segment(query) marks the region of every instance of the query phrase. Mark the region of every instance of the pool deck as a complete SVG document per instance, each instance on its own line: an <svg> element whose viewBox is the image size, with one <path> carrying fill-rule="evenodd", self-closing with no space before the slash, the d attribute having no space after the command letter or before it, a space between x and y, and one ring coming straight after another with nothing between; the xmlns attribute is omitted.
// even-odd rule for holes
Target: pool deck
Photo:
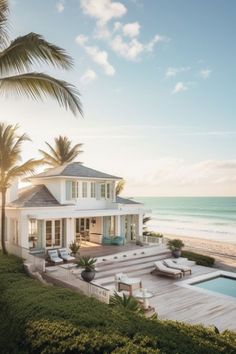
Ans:
<svg viewBox="0 0 236 354"><path fill-rule="evenodd" d="M154 307L160 319L167 319L187 322L194 324L202 324L206 326L215 326L221 331L227 329L236 330L236 298L220 295L216 293L210 293L202 292L191 286L183 286L186 280L191 279L206 274L210 274L220 270L215 268L210 268L196 265L192 266L192 275L188 275L179 280L163 276L152 275L151 272L154 268L153 261L169 258L171 254L163 247L148 249L146 248L126 251L126 255L122 254L108 255L99 259L96 266L97 271L94 283L109 290L112 294L115 289L115 284L114 279L116 274L121 272L126 273L128 276L142 279L142 286L153 293L153 297L149 300L150 304ZM81 271L77 270L77 278L68 270L58 266L56 271L50 272L50 276L63 282L68 286L74 288L79 291L80 283L78 277ZM99 249L97 256L101 253Z"/></svg>

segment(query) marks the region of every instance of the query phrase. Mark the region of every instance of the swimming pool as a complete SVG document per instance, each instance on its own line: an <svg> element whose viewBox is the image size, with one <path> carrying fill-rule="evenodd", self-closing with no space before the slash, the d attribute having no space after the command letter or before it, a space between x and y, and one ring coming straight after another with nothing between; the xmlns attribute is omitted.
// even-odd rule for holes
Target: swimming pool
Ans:
<svg viewBox="0 0 236 354"><path fill-rule="evenodd" d="M236 298L236 278L224 275L219 275L219 276L212 278L192 283L191 282L191 286L197 287L203 289L210 291L215 292Z"/></svg>

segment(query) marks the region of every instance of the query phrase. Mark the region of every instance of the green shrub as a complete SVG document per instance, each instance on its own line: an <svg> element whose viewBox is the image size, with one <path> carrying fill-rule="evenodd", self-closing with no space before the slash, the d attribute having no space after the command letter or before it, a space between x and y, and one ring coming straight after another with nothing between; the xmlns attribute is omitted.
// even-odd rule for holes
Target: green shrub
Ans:
<svg viewBox="0 0 236 354"><path fill-rule="evenodd" d="M150 320L139 316L132 312L118 311L107 305L99 302L95 299L80 295L68 289L63 289L58 287L44 286L39 282L28 277L23 271L22 263L15 257L0 256L0 353L8 354L53 353L97 353L113 353L120 354L129 353L140 354L150 353L175 354L236 354L236 344L235 333L228 331L218 335L213 328L206 328L202 326L194 326L173 321Z"/></svg>
<svg viewBox="0 0 236 354"><path fill-rule="evenodd" d="M192 261L195 261L197 265L200 265L209 267L213 267L214 263L215 263L215 259L212 257L196 253L188 251L182 251L182 257L185 257Z"/></svg>

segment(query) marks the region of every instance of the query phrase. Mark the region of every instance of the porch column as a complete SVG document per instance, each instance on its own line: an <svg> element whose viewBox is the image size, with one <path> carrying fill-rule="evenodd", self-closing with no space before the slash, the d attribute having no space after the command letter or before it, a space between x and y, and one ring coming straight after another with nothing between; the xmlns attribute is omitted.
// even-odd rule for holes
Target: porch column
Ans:
<svg viewBox="0 0 236 354"><path fill-rule="evenodd" d="M114 218L116 218L115 221L115 230L116 236L121 236L121 217L122 216L118 215Z"/></svg>
<svg viewBox="0 0 236 354"><path fill-rule="evenodd" d="M137 226L138 236L142 236L143 232L143 214L139 214L138 217L138 224Z"/></svg>
<svg viewBox="0 0 236 354"><path fill-rule="evenodd" d="M67 218L66 221L66 247L69 247L70 244L75 241L75 236L74 223L74 219L72 218Z"/></svg>

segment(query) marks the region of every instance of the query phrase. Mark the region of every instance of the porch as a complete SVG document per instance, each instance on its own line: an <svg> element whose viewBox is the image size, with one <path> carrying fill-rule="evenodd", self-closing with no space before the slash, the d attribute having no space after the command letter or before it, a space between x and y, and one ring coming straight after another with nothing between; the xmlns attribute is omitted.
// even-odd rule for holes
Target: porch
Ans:
<svg viewBox="0 0 236 354"><path fill-rule="evenodd" d="M70 244L74 242L81 244L82 248L87 249L86 253L95 250L95 246L104 245L111 247L111 253L114 253L114 248L118 245L123 246L137 239L142 232L142 215L138 214L129 215L109 215L97 216L89 215L85 217L75 217L42 219L30 217L28 221L28 246L31 253L35 253L39 252L44 253L49 249L65 247L69 248Z"/></svg>

